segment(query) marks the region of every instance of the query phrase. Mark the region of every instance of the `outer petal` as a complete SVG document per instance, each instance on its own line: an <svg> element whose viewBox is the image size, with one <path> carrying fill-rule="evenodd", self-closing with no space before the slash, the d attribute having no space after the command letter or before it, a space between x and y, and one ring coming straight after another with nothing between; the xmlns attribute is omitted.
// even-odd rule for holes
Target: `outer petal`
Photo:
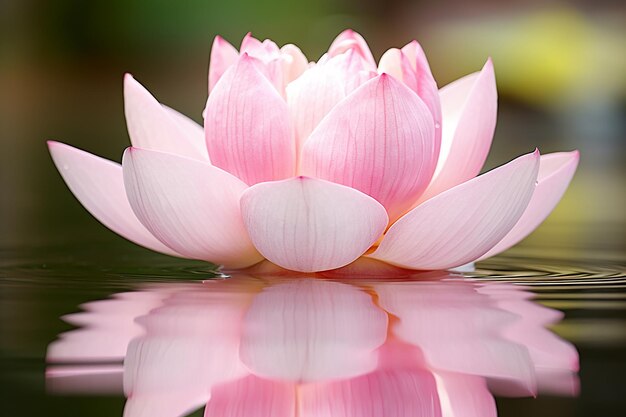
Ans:
<svg viewBox="0 0 626 417"><path fill-rule="evenodd" d="M172 112L167 110L140 84L130 75L130 74L126 74L124 80L124 97L127 126L131 142L135 147L166 152L199 160L208 161L208 156L205 145L194 134L190 134L188 127L182 125L180 117L172 116Z"/></svg>
<svg viewBox="0 0 626 417"><path fill-rule="evenodd" d="M48 141L49 150L56 166L69 188L79 201L94 217L111 230L123 237L137 244L158 252L174 256L182 256L178 253L166 246L157 239L142 225L133 212L127 198L124 186L122 167L118 164L58 142Z"/></svg>
<svg viewBox="0 0 626 417"><path fill-rule="evenodd" d="M438 145L434 137L434 127L431 113L418 96L392 77L383 74L364 84L336 106L311 134L304 147L302 157L302 173L353 187L373 197L385 206L392 221L402 214L424 190L430 180L436 164Z"/></svg>
<svg viewBox="0 0 626 417"><path fill-rule="evenodd" d="M204 131L203 127L187 116L165 105L161 105L169 115L177 124L180 129L186 136L205 149L206 155L206 159L208 162L208 152L206 152L206 145Z"/></svg>
<svg viewBox="0 0 626 417"><path fill-rule="evenodd" d="M541 156L537 185L529 204L522 216L509 233L495 246L479 259L483 260L502 252L513 246L526 237L540 225L548 216L556 206L565 192L576 170L579 159L579 151L554 153Z"/></svg>
<svg viewBox="0 0 626 417"><path fill-rule="evenodd" d="M226 72L209 97L205 121L205 130L208 150L213 164L231 173L250 185L259 182L287 178L295 174L295 144L291 136L287 104L264 76L256 68L252 58L244 54L237 64Z"/></svg>
<svg viewBox="0 0 626 417"><path fill-rule="evenodd" d="M442 111L438 89L423 51L421 47L416 41L412 41L400 50L395 48L390 49L381 57L378 69L379 73L387 72L403 82L410 88L415 91L428 107L435 123L435 134L437 142L441 140Z"/></svg>
<svg viewBox="0 0 626 417"><path fill-rule="evenodd" d="M468 263L484 254L506 235L519 219L528 204L534 190L539 166L539 152L535 151L445 192L431 199L412 210L400 219L389 229L377 250L369 256L400 266L416 269L448 269Z"/></svg>
<svg viewBox="0 0 626 417"><path fill-rule="evenodd" d="M497 111L497 93L493 65L490 58L481 71L462 78L442 88L440 94L443 120L441 150L435 174L432 182L420 200L423 201L448 189L464 182L476 176L483 166L490 148L496 123Z"/></svg>
<svg viewBox="0 0 626 417"><path fill-rule="evenodd" d="M384 208L373 199L351 188L312 178L300 177L278 182L257 184L246 191L241 198L241 207L245 225L256 248L269 260L282 267L296 271L309 272L333 269L346 265L362 255L382 234L388 221Z"/></svg>
<svg viewBox="0 0 626 417"><path fill-rule="evenodd" d="M292 281L267 288L255 298L245 317L240 352L241 358L253 374L271 379L304 382L349 378L370 372L377 366L378 356L376 349L383 344L387 336L387 315L374 304L370 295L353 286L335 282L312 279L297 278Z"/></svg>
<svg viewBox="0 0 626 417"><path fill-rule="evenodd" d="M366 61L368 66L372 69L376 69L376 62L366 41L360 34L350 29L347 29L340 33L334 40L329 48L328 54L332 57L343 53L351 49L353 49L359 53Z"/></svg>
<svg viewBox="0 0 626 417"><path fill-rule="evenodd" d="M200 259L221 264L230 267L244 267L259 262L262 258L251 244L242 222L238 199L246 188L245 184L229 174L209 164L158 152L129 148L125 153L123 159L124 180L129 201L138 218L157 238L189 258Z"/></svg>
<svg viewBox="0 0 626 417"><path fill-rule="evenodd" d="M230 66L237 62L239 55L238 51L228 42L219 36L216 36L213 42L211 53L208 79L209 87L209 92L211 92L219 79Z"/></svg>

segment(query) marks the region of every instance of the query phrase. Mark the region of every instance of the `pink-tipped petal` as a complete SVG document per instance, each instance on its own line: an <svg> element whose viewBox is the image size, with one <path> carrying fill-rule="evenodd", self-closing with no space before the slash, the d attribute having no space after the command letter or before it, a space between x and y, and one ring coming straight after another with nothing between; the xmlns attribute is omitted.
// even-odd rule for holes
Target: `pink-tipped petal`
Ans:
<svg viewBox="0 0 626 417"><path fill-rule="evenodd" d="M281 55L282 57L284 81L286 85L300 77L309 67L309 63L306 57L296 45L290 44L285 44L280 50Z"/></svg>
<svg viewBox="0 0 626 417"><path fill-rule="evenodd" d="M208 162L208 155L204 144L195 134L190 132L189 126L181 126L181 121L179 117L163 107L146 89L129 74L124 76L124 101L125 113L128 131L132 145L139 148L160 151Z"/></svg>
<svg viewBox="0 0 626 417"><path fill-rule="evenodd" d="M188 258L200 259L235 268L249 266L263 259L254 248L248 237L241 218L239 199L246 188L245 184L226 172L207 163L158 152L130 148L124 153L123 162L124 180L129 201L135 213L140 220L157 238Z"/></svg>
<svg viewBox="0 0 626 417"><path fill-rule="evenodd" d="M441 150L436 171L431 184L420 200L424 201L448 189L475 177L480 171L483 166L490 148L496 124L497 110L497 96L495 76L492 62L489 58L481 71L462 78L442 88L439 93L441 101L442 117L442 133Z"/></svg>
<svg viewBox="0 0 626 417"><path fill-rule="evenodd" d="M251 375L233 382L216 387L213 391L204 413L204 417L295 417L296 403L296 386L292 384L264 379Z"/></svg>
<svg viewBox="0 0 626 417"><path fill-rule="evenodd" d="M205 120L205 130L207 146L213 164L231 173L250 185L260 182L288 178L295 174L295 144L292 138L287 104L270 83L256 68L252 58L244 54L238 62L226 72L209 97Z"/></svg>
<svg viewBox="0 0 626 417"><path fill-rule="evenodd" d="M373 199L354 189L322 180L303 177L299 177L278 182L260 183L246 190L241 199L241 207L245 225L255 246L267 259L284 268L304 272L310 272L333 269L349 264L363 254L382 234L388 222L388 218L383 207Z"/></svg>
<svg viewBox="0 0 626 417"><path fill-rule="evenodd" d="M387 336L387 315L374 304L370 295L351 285L314 279L297 278L285 283L269 287L256 296L245 317L239 356L253 374L275 380L284 380L298 382L324 381L354 377L375 370L378 360L377 348L383 344Z"/></svg>
<svg viewBox="0 0 626 417"><path fill-rule="evenodd" d="M416 269L446 269L456 267L477 259L489 250L506 235L520 218L527 206L534 190L539 166L539 151L520 157L502 166L453 188L423 203L402 217L389 229L377 250L369 256L400 266Z"/></svg>
<svg viewBox="0 0 626 417"><path fill-rule="evenodd" d="M406 56L410 64L414 69L426 72L432 76L431 70L425 54L421 46L417 41L413 40L406 45L401 49L402 53Z"/></svg>
<svg viewBox="0 0 626 417"><path fill-rule="evenodd" d="M211 50L209 70L208 80L210 93L212 91L217 82L230 66L237 62L239 55L238 51L228 42L219 36L215 36Z"/></svg>
<svg viewBox="0 0 626 417"><path fill-rule="evenodd" d="M376 62L366 41L360 34L350 29L347 29L340 33L334 40L329 48L328 53L331 57L341 54L351 49L355 50L362 58L364 58L369 68L374 70L376 67Z"/></svg>
<svg viewBox="0 0 626 417"><path fill-rule="evenodd" d="M355 378L323 384L312 384L304 386L300 389L300 412L298 416L307 417L442 417L435 381L431 373L425 370L411 369L394 369L392 370L378 370L372 373Z"/></svg>
<svg viewBox="0 0 626 417"><path fill-rule="evenodd" d="M412 41L400 50L395 48L389 49L381 58L378 68L379 73L383 73L387 72L403 82L410 88L415 91L428 107L435 123L435 136L437 141L440 142L442 132L441 128L442 120L442 112L439 94L436 82L433 77L424 53L421 47L416 41Z"/></svg>
<svg viewBox="0 0 626 417"><path fill-rule="evenodd" d="M480 377L458 373L446 372L437 372L435 375L439 397L441 401L442 417L497 417L497 411L495 401L487 386L485 379Z"/></svg>
<svg viewBox="0 0 626 417"><path fill-rule="evenodd" d="M252 36L249 32L242 41L240 49L241 55L246 54L253 58L258 70L271 82L279 93L284 97L284 90L286 83L287 74L284 72L290 70L285 65L285 61L278 46L272 41L267 39L262 42Z"/></svg>
<svg viewBox="0 0 626 417"><path fill-rule="evenodd" d="M253 37L251 33L247 33L243 39L240 48L241 54L246 53L262 60L271 60L278 56L280 51L276 43L268 39L261 41Z"/></svg>
<svg viewBox="0 0 626 417"><path fill-rule="evenodd" d="M564 194L576 170L579 159L579 151L554 153L541 156L537 185L529 204L522 216L509 233L495 246L479 259L480 260L488 258L504 251L521 241L537 228L548 216L556 206Z"/></svg>
<svg viewBox="0 0 626 417"><path fill-rule="evenodd" d="M48 145L53 161L70 190L84 207L98 220L108 228L123 237L139 245L155 251L174 256L182 256L158 240L142 225L135 215L128 201L125 190L122 169L120 165L59 142L49 141Z"/></svg>
<svg viewBox="0 0 626 417"><path fill-rule="evenodd" d="M386 208L392 221L404 213L428 185L436 165L438 146L434 134L434 124L429 110L416 94L389 75L383 74L364 84L334 107L311 134L303 147L301 171L305 175L324 179L349 186L372 196Z"/></svg>

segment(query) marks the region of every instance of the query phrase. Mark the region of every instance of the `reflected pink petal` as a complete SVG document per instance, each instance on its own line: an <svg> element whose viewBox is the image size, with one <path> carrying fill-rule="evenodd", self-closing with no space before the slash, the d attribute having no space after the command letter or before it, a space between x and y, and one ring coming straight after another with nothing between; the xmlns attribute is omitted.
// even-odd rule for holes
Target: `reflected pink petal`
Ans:
<svg viewBox="0 0 626 417"><path fill-rule="evenodd" d="M245 318L240 351L242 360L254 374L268 378L298 382L321 381L340 378L349 378L372 371L378 365L376 349L385 341L387 333L387 315L375 306L369 295L352 286L334 282L311 279L297 279L284 284L273 285L256 296Z"/></svg>
<svg viewBox="0 0 626 417"><path fill-rule="evenodd" d="M578 381L575 374L579 367L579 358L578 353L572 344L558 337L546 327L561 320L563 316L561 312L542 306L531 301L532 293L523 291L518 287L507 284L490 284L478 289L481 293L489 295L499 308L517 315L517 319L502 331L503 338L527 347L537 374L538 385L540 392L555 393L561 395L575 395L578 391ZM524 395L524 392L517 392L513 389L503 392L509 396Z"/></svg>
<svg viewBox="0 0 626 417"><path fill-rule="evenodd" d="M527 208L522 216L512 229L500 242L479 259L485 259L503 252L525 238L543 222L556 206L565 192L576 170L579 159L579 151L554 153L541 156L537 185Z"/></svg>
<svg viewBox="0 0 626 417"><path fill-rule="evenodd" d="M372 373L343 381L304 385L300 390L300 412L299 416L308 417L437 417L442 415L439 403L436 385L431 373L424 370L412 369L410 370L379 370Z"/></svg>
<svg viewBox="0 0 626 417"><path fill-rule="evenodd" d="M50 344L47 351L46 360L52 363L56 362L69 363L96 361L100 362L121 360L125 357L128 344L134 338L143 334L143 328L134 321L136 317L146 314L153 309L161 305L164 299L169 295L169 291L145 291L115 294L114 298L83 304L79 306L85 311L68 315L62 317L65 322L81 327L61 334L58 339Z"/></svg>
<svg viewBox="0 0 626 417"><path fill-rule="evenodd" d="M388 221L384 208L372 198L351 188L321 180L303 177L276 182L260 183L248 189L241 197L241 209L245 225L255 246L263 256L275 264L294 271L310 272L338 268L352 262L364 253L382 234Z"/></svg>
<svg viewBox="0 0 626 417"><path fill-rule="evenodd" d="M158 152L130 148L125 152L123 160L124 178L130 204L138 218L156 237L188 258L200 259L232 267L245 267L259 262L262 258L252 245L242 222L239 205L239 199L246 188L245 184L230 174L209 164Z"/></svg>
<svg viewBox="0 0 626 417"><path fill-rule="evenodd" d="M208 292L199 289L179 293L169 299L165 305L140 319L140 324L145 327L146 335L133 341L129 346L125 362L124 389L128 397L124 413L126 417L148 416L153 417L183 415L203 405L209 400L212 387L246 376L248 372L238 359L239 338L241 331L241 321L254 292L227 292L228 298L218 291L222 285L214 282L218 287L210 287Z"/></svg>
<svg viewBox="0 0 626 417"><path fill-rule="evenodd" d="M242 379L223 385L214 388L209 402L205 410L204 417L296 417L296 388L294 384L263 379L255 376L249 376Z"/></svg>
<svg viewBox="0 0 626 417"><path fill-rule="evenodd" d="M128 201L124 185L122 168L118 163L112 162L59 142L49 141L48 145L53 161L70 190L84 207L98 220L112 231L129 240L139 245L155 251L174 256L182 256L158 240L142 225L135 215Z"/></svg>
<svg viewBox="0 0 626 417"><path fill-rule="evenodd" d="M60 365L48 366L46 369L46 392L58 395L75 395L79 394L98 395L120 395L123 391L123 366L121 363L112 365Z"/></svg>
<svg viewBox="0 0 626 417"><path fill-rule="evenodd" d="M393 333L402 340L415 345L422 351L427 362L433 369L494 378L522 387L527 395L536 393L536 384L533 364L528 351L524 346L507 341L499 334L516 320L516 315L495 307L489 297L477 293L473 285L460 282L448 283L413 283L389 285L380 284L375 286L380 306L401 320L392 329Z"/></svg>
<svg viewBox="0 0 626 417"><path fill-rule="evenodd" d="M494 399L488 388L484 378L475 376L449 372L438 372L434 375L437 382L437 388L441 402L442 412L442 417L497 417L497 411Z"/></svg>
<svg viewBox="0 0 626 417"><path fill-rule="evenodd" d="M125 112L128 130L132 145L140 148L165 152L203 161L208 161L208 156L206 148L201 138L194 134L190 134L189 128L180 125L180 118L176 115L172 118L172 112L167 110L140 84L129 74L126 74L124 81L124 96Z"/></svg>
<svg viewBox="0 0 626 417"><path fill-rule="evenodd" d="M403 267L417 269L445 269L460 266L476 259L489 250L506 235L520 218L533 193L539 167L539 153L537 151L518 158L504 165L445 192L423 203L406 214L390 227L376 251L368 256Z"/></svg>
<svg viewBox="0 0 626 417"><path fill-rule="evenodd" d="M286 102L259 71L254 63L254 59L245 54L228 70L216 85L208 99L205 120L206 141L212 163L236 176L249 185L260 182L288 178L295 174L296 155L289 122L289 112Z"/></svg>
<svg viewBox="0 0 626 417"><path fill-rule="evenodd" d="M301 170L303 174L339 183L359 190L373 197L386 208L392 221L401 215L424 190L431 178L436 162L438 146L434 137L434 125L430 112L417 95L392 77L382 74L364 84L333 108L312 132L303 149Z"/></svg>

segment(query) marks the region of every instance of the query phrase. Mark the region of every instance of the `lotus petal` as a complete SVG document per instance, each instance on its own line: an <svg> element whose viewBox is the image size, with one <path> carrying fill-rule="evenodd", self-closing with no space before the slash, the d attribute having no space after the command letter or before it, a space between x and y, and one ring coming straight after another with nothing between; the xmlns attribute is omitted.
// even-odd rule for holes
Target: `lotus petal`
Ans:
<svg viewBox="0 0 626 417"><path fill-rule="evenodd" d="M271 379L298 382L322 381L352 377L370 372L376 368L378 357L376 349L383 344L387 336L387 315L375 306L370 295L350 285L335 282L313 279L297 278L289 282L269 287L255 297L244 319L240 356L253 374Z"/></svg>
<svg viewBox="0 0 626 417"><path fill-rule="evenodd" d="M398 266L416 269L446 269L456 267L477 259L489 250L506 235L520 218L529 202L534 190L539 166L539 151L520 157L502 166L453 188L423 203L406 214L390 227L377 250L369 256Z"/></svg>
<svg viewBox="0 0 626 417"><path fill-rule="evenodd" d="M240 53L228 42L219 36L215 36L211 50L209 70L208 80L210 93L212 91L217 82L228 68L237 62Z"/></svg>
<svg viewBox="0 0 626 417"><path fill-rule="evenodd" d="M479 259L480 260L496 255L510 248L525 238L541 224L554 209L564 194L576 170L579 159L579 151L546 154L541 156L537 185L529 204L522 216L509 233L495 246Z"/></svg>
<svg viewBox="0 0 626 417"><path fill-rule="evenodd" d="M124 98L125 112L128 131L132 145L139 148L164 152L204 161L208 161L208 155L204 143L195 134L191 133L188 126L182 126L180 118L164 108L148 91L129 74L124 76Z"/></svg>
<svg viewBox="0 0 626 417"><path fill-rule="evenodd" d="M464 77L442 88L440 92L442 115L442 134L441 149L436 171L431 184L419 201L424 201L444 191L475 177L480 171L483 166L490 148L496 124L497 110L497 94L493 64L489 58L481 71Z"/></svg>
<svg viewBox="0 0 626 417"><path fill-rule="evenodd" d="M252 245L242 222L239 204L239 199L246 187L244 183L226 172L207 163L158 152L130 148L124 153L123 162L124 180L131 207L144 226L160 240L186 257L222 264L228 267L244 267L259 262L262 258Z"/></svg>
<svg viewBox="0 0 626 417"><path fill-rule="evenodd" d="M415 91L428 107L435 123L435 136L438 143L441 139L442 112L439 94L436 83L433 77L425 55L421 47L416 41L412 41L400 50L396 48L389 49L381 58L378 68L379 73L388 73L404 83L410 88Z"/></svg>
<svg viewBox="0 0 626 417"><path fill-rule="evenodd" d="M285 44L280 50L282 58L284 81L285 86L295 80L307 70L309 66L307 58L297 46L292 44Z"/></svg>
<svg viewBox="0 0 626 417"><path fill-rule="evenodd" d="M392 221L404 213L424 190L430 181L436 164L438 145L434 137L434 126L430 111L417 95L401 83L388 75L382 74L364 84L334 107L311 134L303 148L301 172L305 175L324 179L349 186L372 196L386 208Z"/></svg>
<svg viewBox="0 0 626 417"><path fill-rule="evenodd" d="M245 53L239 61L226 72L208 99L205 120L205 131L208 150L213 164L231 173L250 185L260 182L287 178L295 175L295 144L292 138L287 104L270 83L257 69L253 59Z"/></svg>
<svg viewBox="0 0 626 417"><path fill-rule="evenodd" d="M351 49L353 49L361 55L365 60L367 64L372 70L376 68L376 62L366 41L360 34L350 29L347 29L340 33L334 40L329 48L328 53L330 57L332 57L343 53Z"/></svg>
<svg viewBox="0 0 626 417"><path fill-rule="evenodd" d="M351 90L352 85L348 86L350 79L350 84L355 84L361 81L360 73L363 69L363 60L351 50L331 59L323 65L317 65L304 72L300 78L288 85L287 90L287 100L294 125L297 144L297 153L300 154L302 146L311 133L319 123L337 103L341 101Z"/></svg>
<svg viewBox="0 0 626 417"><path fill-rule="evenodd" d="M241 208L243 219L252 241L261 254L272 262L287 269L304 272L311 272L338 268L348 264L358 258L381 236L388 222L388 218L383 207L372 198L354 189L322 180L304 177L298 177L277 182L261 183L249 188L241 197Z"/></svg>
<svg viewBox="0 0 626 417"><path fill-rule="evenodd" d="M65 144L53 141L48 141L49 150L56 166L68 187L83 206L98 220L108 228L123 237L139 245L155 251L174 256L181 256L178 252L168 247L158 240L142 225L133 212L127 198L123 180L122 167L117 163L101 158Z"/></svg>

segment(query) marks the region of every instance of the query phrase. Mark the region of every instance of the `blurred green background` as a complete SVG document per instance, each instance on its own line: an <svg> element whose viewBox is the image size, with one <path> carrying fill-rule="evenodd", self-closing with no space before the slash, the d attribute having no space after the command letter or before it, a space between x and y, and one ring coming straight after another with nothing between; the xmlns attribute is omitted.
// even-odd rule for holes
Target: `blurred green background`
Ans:
<svg viewBox="0 0 626 417"><path fill-rule="evenodd" d="M607 238L605 231L610 230L611 247L624 247L623 233L614 233L616 224L623 231L625 211L624 158L626 71L625 8L620 1L476 1L429 1L319 0L307 3L282 0L259 1L69 0L0 0L0 141L1 145L0 184L2 190L0 240L4 246L54 242L101 234L111 239L71 196L50 161L44 140L56 139L117 161L128 144L123 113L122 75L131 71L159 100L199 120L206 97L208 57L213 36L220 34L237 46L248 30L260 38L270 37L280 44L297 43L311 60L316 60L340 31L351 27L364 34L377 58L390 46L401 46L415 38L421 42L428 55L439 86L480 68L489 55L494 59L500 97L499 121L487 170L537 146L543 152L580 148L582 155L579 171L563 202L534 240L545 242L552 237L593 247ZM551 226L558 227L559 233L548 233Z"/></svg>

